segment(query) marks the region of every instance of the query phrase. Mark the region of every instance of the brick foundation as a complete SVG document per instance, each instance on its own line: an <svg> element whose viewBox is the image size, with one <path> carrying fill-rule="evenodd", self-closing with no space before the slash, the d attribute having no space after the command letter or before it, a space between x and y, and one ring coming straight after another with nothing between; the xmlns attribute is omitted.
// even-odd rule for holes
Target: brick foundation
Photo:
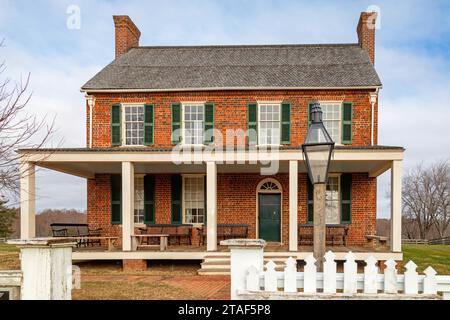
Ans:
<svg viewBox="0 0 450 320"><path fill-rule="evenodd" d="M147 268L147 260L123 260L123 270L124 272L135 271L145 271Z"/></svg>

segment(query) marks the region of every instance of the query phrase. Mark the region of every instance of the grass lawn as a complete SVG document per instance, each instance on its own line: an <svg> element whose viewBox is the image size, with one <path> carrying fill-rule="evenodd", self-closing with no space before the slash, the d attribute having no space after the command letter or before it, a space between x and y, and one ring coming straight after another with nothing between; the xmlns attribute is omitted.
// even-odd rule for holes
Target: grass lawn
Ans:
<svg viewBox="0 0 450 320"><path fill-rule="evenodd" d="M140 272L122 272L121 262L106 261L102 262L76 263L81 269L81 289L73 290L73 299L77 300L112 299L229 299L229 278L225 276L219 277L198 276L196 272L199 267L199 262L173 262L149 263L148 271ZM403 245L404 264L412 259L418 266L418 271L422 272L426 267L431 266L440 274L450 274L450 246L440 245ZM10 269L20 269L19 252L14 246L0 244L0 270Z"/></svg>

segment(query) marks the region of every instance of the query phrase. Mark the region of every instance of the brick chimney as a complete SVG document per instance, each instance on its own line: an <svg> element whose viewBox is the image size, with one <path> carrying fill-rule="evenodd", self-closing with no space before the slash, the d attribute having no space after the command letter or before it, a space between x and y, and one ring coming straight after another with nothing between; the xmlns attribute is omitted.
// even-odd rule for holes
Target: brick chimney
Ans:
<svg viewBox="0 0 450 320"><path fill-rule="evenodd" d="M357 28L358 40L359 45L365 50L366 50L373 65L375 61L375 31L377 15L377 12L362 12L359 21Z"/></svg>
<svg viewBox="0 0 450 320"><path fill-rule="evenodd" d="M139 47L139 41L141 33L129 16L123 15L119 16L113 16L115 27L115 55L116 59L125 53L130 49L135 47Z"/></svg>

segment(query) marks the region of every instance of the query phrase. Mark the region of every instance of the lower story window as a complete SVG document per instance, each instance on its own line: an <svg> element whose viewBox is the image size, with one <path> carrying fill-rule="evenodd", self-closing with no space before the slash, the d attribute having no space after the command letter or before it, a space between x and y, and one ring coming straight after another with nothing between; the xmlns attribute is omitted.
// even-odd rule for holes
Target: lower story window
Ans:
<svg viewBox="0 0 450 320"><path fill-rule="evenodd" d="M184 204L184 223L191 224L201 224L205 222L205 206L204 183L204 176L190 177L186 176L188 177L184 177L183 186L184 190L183 194Z"/></svg>
<svg viewBox="0 0 450 320"><path fill-rule="evenodd" d="M139 224L144 223L144 178L141 176L137 177L135 177L135 182L134 209L134 222Z"/></svg>
<svg viewBox="0 0 450 320"><path fill-rule="evenodd" d="M326 187L326 224L340 224L340 213L339 206L340 202L339 189L339 176L332 176L328 178L328 183Z"/></svg>

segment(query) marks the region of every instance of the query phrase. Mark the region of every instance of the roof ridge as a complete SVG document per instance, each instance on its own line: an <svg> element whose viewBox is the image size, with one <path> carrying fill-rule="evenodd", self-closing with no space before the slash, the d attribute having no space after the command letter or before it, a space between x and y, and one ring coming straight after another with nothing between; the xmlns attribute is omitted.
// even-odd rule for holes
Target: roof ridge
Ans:
<svg viewBox="0 0 450 320"><path fill-rule="evenodd" d="M359 47L359 43L331 43L329 44L259 44L249 45L251 44L241 45L238 44L234 45L189 45L167 46L141 46L133 48L130 50L141 49L207 49L212 48L210 49L217 48L272 48L295 47L355 47L355 46Z"/></svg>

